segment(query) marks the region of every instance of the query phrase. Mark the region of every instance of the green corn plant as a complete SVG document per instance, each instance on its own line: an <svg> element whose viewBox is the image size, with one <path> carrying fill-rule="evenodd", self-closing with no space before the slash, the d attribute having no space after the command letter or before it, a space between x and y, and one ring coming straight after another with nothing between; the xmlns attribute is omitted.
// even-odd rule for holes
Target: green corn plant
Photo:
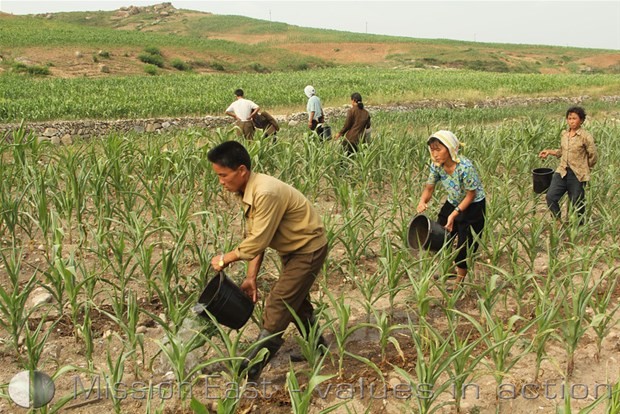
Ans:
<svg viewBox="0 0 620 414"><path fill-rule="evenodd" d="M620 303L612 304L613 297L618 281L616 273L618 266L606 271L601 277L601 281L593 291L590 301L590 305L594 312L590 324L596 335L596 339L597 351L595 357L598 362L600 358L603 340L608 336L614 327L618 324L618 320L614 319L615 315L620 308ZM603 285L602 281L607 282Z"/></svg>
<svg viewBox="0 0 620 414"><path fill-rule="evenodd" d="M338 350L338 374L340 378L342 378L343 372L344 358L348 353L346 350L346 342L357 330L373 326L366 323L358 323L352 326L349 326L351 315L351 308L349 304L345 303L345 298L343 293L337 298L328 290L324 289L336 315L334 318L328 313L330 320L334 320L334 323L331 327Z"/></svg>
<svg viewBox="0 0 620 414"><path fill-rule="evenodd" d="M409 286L401 282L401 278L403 274L401 267L403 261L404 253L403 251L396 251L391 239L388 233L385 233L381 239L382 243L381 248L382 253L378 260L379 262L379 267L384 276L383 278L386 282L386 285L391 315L394 311L394 303L396 295Z"/></svg>
<svg viewBox="0 0 620 414"><path fill-rule="evenodd" d="M565 373L566 378L571 378L574 368L574 355L580 341L587 331L591 323L591 319L587 312L590 304L591 298L601 281L592 281L591 276L591 272L586 272L582 277L581 281L576 283L571 280L573 275L569 275L563 280L559 279L557 288L565 298L562 302L560 312L563 322L559 327L560 334L563 341L566 353L567 361Z"/></svg>
<svg viewBox="0 0 620 414"><path fill-rule="evenodd" d="M526 321L520 315L513 315L505 322L500 318L491 314L490 310L485 307L482 300L478 300L482 319L484 320L482 324L471 316L457 310L454 311L469 321L480 333L483 339L483 342L490 351L488 355L492 364L491 370L498 386L502 383L503 378L505 378L514 365L522 359L531 350L531 343L522 341L523 337L536 322L536 318ZM496 394L496 400L497 402L500 394ZM523 323L523 326L518 325L517 322ZM521 350L517 349L521 346Z"/></svg>
<svg viewBox="0 0 620 414"><path fill-rule="evenodd" d="M144 338L143 334L137 333L140 309L137 298L136 292L132 291L128 291L126 296L120 298L111 294L110 303L114 312L111 313L102 308L98 309L100 313L105 315L119 327L124 335L123 344L127 352L131 351L130 357L135 371L136 376L138 376L137 351L139 347L142 358L142 364L144 365L145 354L144 349ZM125 305L121 305L119 299L125 302Z"/></svg>
<svg viewBox="0 0 620 414"><path fill-rule="evenodd" d="M14 195L13 192L6 188L2 188L2 192L0 194L0 216L2 220L1 224L9 234L12 246L18 246L21 239L17 233L19 229L23 230L30 238L29 226L25 226L23 217L23 206L26 196L25 192L19 195Z"/></svg>
<svg viewBox="0 0 620 414"><path fill-rule="evenodd" d="M331 320L324 324L319 324L319 316L323 313L322 309L318 309L315 323L307 327L302 321L294 310L285 302L286 307L293 317L300 330L301 336L295 336L295 339L299 346L301 351L301 354L310 366L314 366L321 361L323 356L328 353L329 349L324 349L324 346L319 344L319 339L327 329L331 327L333 320Z"/></svg>
<svg viewBox="0 0 620 414"><path fill-rule="evenodd" d="M482 336L475 339L471 339L473 327L465 336L459 332L459 326L460 318L453 308L447 308L445 311L449 325L449 330L448 339L453 350L459 350L453 356L449 370L452 383L452 395L455 401L455 406L457 414L461 413L461 403L463 398L466 398L466 392L469 382L475 379L481 374L477 372L479 365L492 349L488 347L481 352L477 349L483 340Z"/></svg>
<svg viewBox="0 0 620 414"><path fill-rule="evenodd" d="M306 387L301 387L293 363L290 363L290 367L286 377L286 386L289 393L292 409L292 413L297 414L306 414L310 412L313 393L320 384L333 378L336 375L320 375L326 355L324 355L316 364L312 366L312 371L308 373L308 382ZM326 414L336 410L341 406L347 402L344 401L319 411L320 414Z"/></svg>
<svg viewBox="0 0 620 414"><path fill-rule="evenodd" d="M30 214L26 213L41 231L41 239L47 249L48 235L51 225L51 214L49 210L48 187L47 183L50 169L50 164L48 164L42 172L35 168L29 167L29 179L32 184L30 197L31 203L35 206L35 210Z"/></svg>
<svg viewBox="0 0 620 414"><path fill-rule="evenodd" d="M165 341L156 341L163 355L170 364L174 377L178 384L188 384L193 385L198 378L198 375L205 366L212 362L211 360L204 363L190 363L191 356L191 352L203 346L209 338L210 333L214 329L211 327L207 327L205 332L200 330L188 332L186 337L182 337L167 329L164 330L165 336ZM185 401L189 395L190 387L179 386L181 400Z"/></svg>
<svg viewBox="0 0 620 414"><path fill-rule="evenodd" d="M347 261L349 268L348 272L350 281L356 278L356 266L358 261L368 250L371 243L375 241L376 237L374 234L373 227L369 221L361 214L354 212L347 212L344 215L345 221L342 232L337 237L344 248L346 253Z"/></svg>
<svg viewBox="0 0 620 414"><path fill-rule="evenodd" d="M124 371L127 358L135 351L119 352L117 357L113 357L113 353L116 354L111 349L111 341L108 340L106 352L106 364L108 371L108 375L103 375L107 384L112 390L112 403L114 410L117 414L121 414L123 410L121 406L123 399L119 397L115 391L118 384L123 384ZM118 339L122 341L120 337Z"/></svg>
<svg viewBox="0 0 620 414"><path fill-rule="evenodd" d="M475 285L474 288L476 290L481 302L481 306L490 313L493 311L498 301L503 297L504 299L504 303L506 303L507 289L506 289L504 280L511 277L503 269L489 264L484 265L491 268L495 273L488 277L486 283L479 285Z"/></svg>
<svg viewBox="0 0 620 414"><path fill-rule="evenodd" d="M379 336L378 341L380 350L381 360L382 363L386 362L386 353L388 344L392 344L403 362L405 362L405 356L400 344L394 335L395 332L404 330L407 326L400 324L392 324L389 315L384 311L379 312L379 311L373 308L373 314L376 322L372 325L377 329Z"/></svg>
<svg viewBox="0 0 620 414"><path fill-rule="evenodd" d="M49 310L42 315L35 329L31 329L29 323L25 324L23 329L24 341L23 345L26 356L22 360L22 366L23 368L32 372L38 369L43 351L49 336L53 331L54 328L59 321L58 319L48 328L44 330L44 326L47 321Z"/></svg>
<svg viewBox="0 0 620 414"><path fill-rule="evenodd" d="M226 377L229 381L237 384L241 384L252 366L262 361L269 351L265 348L261 349L253 359L249 361L245 369L241 369L242 364L254 349L262 347L263 343L278 334L275 334L265 338L260 341L256 341L250 344L243 352L241 348L243 333L246 328L241 328L236 335L231 335L231 330L226 329L215 320L214 316L205 310L210 319L214 327L214 334L218 334L204 337L213 351L214 350L217 356L205 362L205 366L218 363L223 363ZM214 336L219 340L214 341Z"/></svg>
<svg viewBox="0 0 620 414"><path fill-rule="evenodd" d="M77 396L81 395L88 391L85 389L80 390L74 390L66 395L62 396L55 395L53 401L46 405L38 409L36 413L43 414L54 414L66 411L67 407L67 404L74 402ZM55 383L64 375L70 372L92 372L73 365L66 365L61 367L50 376L51 380Z"/></svg>
<svg viewBox="0 0 620 414"><path fill-rule="evenodd" d="M609 398L607 408L605 414L612 414L620 412L620 380L613 385L612 389L611 398Z"/></svg>
<svg viewBox="0 0 620 414"><path fill-rule="evenodd" d="M433 276L441 265L441 261L439 264L432 264L428 260L424 260L417 263L420 265L417 269L405 268L410 281L411 293L416 304L416 312L419 318L425 318L430 312L431 306L435 299L429 292L433 285Z"/></svg>
<svg viewBox="0 0 620 414"><path fill-rule="evenodd" d="M86 279L78 280L77 273L77 265L73 252L66 260L60 256L60 252L56 245L52 248L54 257L52 267L43 273L48 284L42 286L49 291L56 301L60 317L65 314L65 309L68 304L69 312L74 329L74 339L78 341L77 329L79 325L79 318L82 311L82 303L80 296L83 286L89 281Z"/></svg>
<svg viewBox="0 0 620 414"><path fill-rule="evenodd" d="M536 333L532 342L536 358L534 376L534 382L537 382L542 362L547 357L546 348L547 342L551 339L561 323L563 322L559 314L561 303L566 299L561 293L551 296L546 295L543 288L534 280L535 292L535 307L534 311L536 319Z"/></svg>
<svg viewBox="0 0 620 414"><path fill-rule="evenodd" d="M9 335L9 341L16 355L19 355L19 339L28 321L29 316L32 311L27 311L26 304L29 296L36 285L38 274L36 272L23 283L20 280L20 274L22 270L22 251L17 249L10 249L10 253L6 254L6 250L0 250L0 256L4 265L4 270L8 278L7 283L0 283L0 313L2 317L0 319L0 325Z"/></svg>
<svg viewBox="0 0 620 414"><path fill-rule="evenodd" d="M370 316L378 301L386 295L388 294L388 288L384 280L385 274L381 272L375 272L371 274L364 274L364 270L362 270L352 279L356 287L362 296L362 300L360 301L366 312L366 321L370 322Z"/></svg>
<svg viewBox="0 0 620 414"><path fill-rule="evenodd" d="M83 318L82 322L77 329L78 337L82 338L83 345L84 349L84 355L88 368L88 370L93 371L94 369L94 362L93 357L95 349L92 328L91 312L92 304L86 302L83 308Z"/></svg>
<svg viewBox="0 0 620 414"><path fill-rule="evenodd" d="M86 191L91 171L87 166L85 154L82 147L70 146L64 151L59 153L59 158L58 163L62 168L62 174L66 179L66 197L73 199L71 204L68 200L64 200L64 204L68 206L67 214L71 214L73 208L75 211L75 216L80 236L80 245L86 240L85 225L83 217L86 209ZM69 240L72 240L71 232L72 228L70 218L68 216Z"/></svg>
<svg viewBox="0 0 620 414"><path fill-rule="evenodd" d="M121 233L117 238L111 237L107 238L106 243L106 247L100 246L96 251L97 255L108 268L112 270L113 277L101 278L102 281L110 285L112 289L110 297L114 300L114 302L119 308L117 314L121 315L125 313L125 299L128 290L128 286L132 279L138 265L133 259L133 255L126 249L125 234ZM111 257L107 253L111 252Z"/></svg>
<svg viewBox="0 0 620 414"><path fill-rule="evenodd" d="M37 139L33 132L28 132L22 122L17 130L13 131L12 136L12 142L4 144L12 150L12 155L16 165L22 168L27 168L29 161L29 151L34 143Z"/></svg>
<svg viewBox="0 0 620 414"><path fill-rule="evenodd" d="M452 348L449 340L445 338L433 327L425 319L421 318L417 327L409 318L408 327L416 350L417 358L415 369L415 379L410 373L399 366L392 365L395 371L413 387L417 385L415 402L417 411L421 414L431 414L440 410L445 406L454 403L450 401L438 402L438 397L452 385L449 378L441 383L440 379L443 375L450 372L450 367L457 355L465 351Z"/></svg>

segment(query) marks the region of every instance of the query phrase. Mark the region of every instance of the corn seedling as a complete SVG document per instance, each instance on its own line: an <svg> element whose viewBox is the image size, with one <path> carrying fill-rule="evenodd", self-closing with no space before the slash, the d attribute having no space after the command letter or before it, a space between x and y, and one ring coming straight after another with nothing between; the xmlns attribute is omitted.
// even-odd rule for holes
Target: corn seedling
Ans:
<svg viewBox="0 0 620 414"><path fill-rule="evenodd" d="M440 383L440 378L444 373L448 373L451 365L458 354L465 352L461 349L452 349L450 341L444 337L424 319L420 319L419 326L414 325L410 318L408 326L416 350L417 358L415 369L415 379L409 372L398 366L393 365L395 371L415 389L416 410L421 414L431 414L440 410L445 406L454 402L449 401L437 402L439 396L450 388L453 383L448 379Z"/></svg>
<svg viewBox="0 0 620 414"><path fill-rule="evenodd" d="M2 316L0 319L0 325L9 335L9 340L16 355L19 355L19 339L28 321L29 316L31 312L27 310L26 303L36 284L37 276L36 272L24 283L20 283L20 273L22 269L22 252L16 249L11 249L8 256L4 250L0 250L0 256L4 265L5 271L8 277L8 285L6 288L4 283L0 284L0 312Z"/></svg>
<svg viewBox="0 0 620 414"><path fill-rule="evenodd" d="M589 305L593 294L600 284L600 280L593 282L591 287L591 273L588 272L583 275L582 280L576 283L572 282L572 275L570 275L564 280L558 281L558 290L566 298L562 302L560 313L563 321L559 328L566 352L567 363L565 373L566 378L571 378L574 368L574 354L581 339L587 331L591 323L591 318L588 314Z"/></svg>
<svg viewBox="0 0 620 414"><path fill-rule="evenodd" d="M320 384L336 376L334 375L320 375L320 371L323 365L326 355L323 355L315 365L312 365L312 370L308 375L308 382L306 386L302 387L299 382L293 363L290 363L290 368L286 377L286 386L288 390L291 401L292 409L292 414L305 414L310 413L312 397L315 390ZM326 414L335 410L341 406L344 402L343 402L320 411L321 414Z"/></svg>
<svg viewBox="0 0 620 414"><path fill-rule="evenodd" d="M333 321L328 321L327 323L320 325L318 316L313 323L308 326L303 322L292 308L285 302L287 308L293 317L300 332L301 336L296 336L295 339L301 350L301 354L311 367L314 367L317 363L322 362L323 356L330 351L321 344L319 344L319 339L327 329L331 327ZM317 314L322 314L320 310Z"/></svg>
<svg viewBox="0 0 620 414"><path fill-rule="evenodd" d="M608 336L614 327L618 324L618 320L613 318L620 308L620 303L613 305L612 300L618 281L617 275L614 273L618 270L618 266L607 271L602 275L601 280L593 290L592 296L590 298L590 305L594 312L590 324L596 335L596 343L597 347L596 360L600 359L603 340ZM601 283L605 280L605 284Z"/></svg>
<svg viewBox="0 0 620 414"><path fill-rule="evenodd" d="M484 321L482 324L469 315L454 310L460 315L466 318L479 332L486 347L490 350L488 355L493 365L490 369L495 379L498 387L514 365L522 359L531 350L531 343L522 340L522 338L531 327L536 323L536 318L529 321L524 321L522 317L518 315L513 315L505 322L498 317L492 315L488 309L483 305L483 301L479 301L479 307L481 312L481 316ZM500 397L496 394L496 400Z"/></svg>
<svg viewBox="0 0 620 414"><path fill-rule="evenodd" d="M381 362L386 362L386 352L388 344L392 344L403 362L405 362L405 356L401 348L401 345L393 334L395 332L401 331L407 327L405 325L399 324L392 325L390 321L390 317L386 312L382 311L373 310L375 321L373 325L377 330L379 335L378 339L381 358Z"/></svg>
<svg viewBox="0 0 620 414"><path fill-rule="evenodd" d="M333 309L336 314L336 318L332 318L330 314L326 312L329 316L329 319L336 321L331 327L338 350L338 369L339 377L342 377L344 358L347 353L346 348L346 342L357 330L368 327L373 325L362 323L358 323L349 327L351 315L351 307L345 301L344 294L335 299L332 293L327 290L327 294Z"/></svg>

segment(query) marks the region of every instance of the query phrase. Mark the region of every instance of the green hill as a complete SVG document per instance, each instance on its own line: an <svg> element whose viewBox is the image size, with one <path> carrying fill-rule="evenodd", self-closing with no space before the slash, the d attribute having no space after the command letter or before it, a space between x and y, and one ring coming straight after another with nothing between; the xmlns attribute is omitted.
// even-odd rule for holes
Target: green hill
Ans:
<svg viewBox="0 0 620 414"><path fill-rule="evenodd" d="M258 72L291 71L339 66L353 66L398 68L455 68L499 72L540 73L620 73L620 52L610 50L480 43L444 40L427 40L314 29L236 16L224 16L174 8L169 2L152 6L123 8L115 11L73 12L20 16L0 13L0 71L18 71L61 77L122 75L141 74L156 66L158 73L182 71L205 72ZM149 58L146 48L158 51L159 57Z"/></svg>

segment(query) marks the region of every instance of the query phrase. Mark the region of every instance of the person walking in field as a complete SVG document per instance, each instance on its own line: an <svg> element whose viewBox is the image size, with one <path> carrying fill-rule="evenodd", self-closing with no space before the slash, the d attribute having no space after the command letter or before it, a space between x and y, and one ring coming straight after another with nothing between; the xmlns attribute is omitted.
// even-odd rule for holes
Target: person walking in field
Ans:
<svg viewBox="0 0 620 414"><path fill-rule="evenodd" d="M275 118L266 111L261 111L256 114L253 118L254 128L263 130L263 138L273 135L275 137L277 133L280 129L279 125Z"/></svg>
<svg viewBox="0 0 620 414"><path fill-rule="evenodd" d="M467 253L476 251L478 246L474 235L480 236L484 228L486 208L485 192L477 171L471 160L458 154L461 144L455 135L450 131L442 130L431 135L427 142L431 156L430 172L425 186L417 207L417 212L422 213L426 210L434 192L437 182L441 182L447 193L447 198L438 215L438 223L444 226L451 236L457 238L456 275L449 275L448 280L454 283L448 287L448 291L452 290L464 280L468 272Z"/></svg>
<svg viewBox="0 0 620 414"><path fill-rule="evenodd" d="M566 120L568 128L561 133L560 149L546 149L539 152L539 157L545 159L550 155L560 158L560 163L552 178L546 197L546 201L549 208L559 222L561 216L559 202L563 195L567 192L572 205L575 209L579 218L579 224L585 224L585 187L591 176L591 171L598 159L597 149L592 135L581 127L586 118L585 110L577 105L568 109L566 113Z"/></svg>
<svg viewBox="0 0 620 414"><path fill-rule="evenodd" d="M311 131L315 131L321 139L325 139L329 138L326 133L325 122L325 118L320 99L316 94L315 88L308 84L304 89L304 93L308 98L307 106L308 120L308 126Z"/></svg>
<svg viewBox="0 0 620 414"><path fill-rule="evenodd" d="M361 94L356 92L351 95L352 107L348 110L345 122L342 128L334 137L334 139L338 139L342 136L344 136L343 145L347 154L350 155L357 152L358 144L365 139L366 130L370 128L371 124L371 117L367 110L364 107Z"/></svg>
<svg viewBox="0 0 620 414"><path fill-rule="evenodd" d="M254 125L252 120L259 110L259 106L250 100L244 99L244 91L241 89L237 89L234 93L237 99L226 109L225 113L230 116L236 119L236 124L240 131L246 139L252 139L255 129Z"/></svg>
<svg viewBox="0 0 620 414"><path fill-rule="evenodd" d="M247 229L246 237L235 249L212 258L211 265L218 272L230 264L239 260L249 261L247 275L240 287L255 303L258 298L257 277L267 246L275 249L280 255L282 266L278 280L272 286L264 304L262 326L256 342L262 341L262 346L255 348L242 364L241 371L245 370L252 359L264 348L268 350L267 356L260 362L250 367L248 371L248 379L254 382L258 379L264 366L271 360L283 343L282 334L291 322L297 323L287 306L294 310L303 324L306 334L315 322L309 292L326 259L328 250L325 230L321 217L310 202L298 190L271 176L251 171L251 158L244 146L235 141L227 141L213 148L208 152L207 157L219 179L220 184L228 191L234 193L244 210ZM322 351L326 351L327 343L321 335L318 345Z"/></svg>

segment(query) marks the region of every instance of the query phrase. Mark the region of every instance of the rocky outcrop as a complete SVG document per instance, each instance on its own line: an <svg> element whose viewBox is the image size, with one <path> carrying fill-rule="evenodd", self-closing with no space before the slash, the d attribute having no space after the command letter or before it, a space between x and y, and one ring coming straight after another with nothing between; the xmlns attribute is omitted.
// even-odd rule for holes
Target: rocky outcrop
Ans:
<svg viewBox="0 0 620 414"><path fill-rule="evenodd" d="M215 128L228 127L233 125L231 118L226 116L204 116L198 117L104 120L49 121L25 123L23 127L32 132L41 140L48 140L54 143L69 145L77 140L108 135L114 133L161 133L168 130L198 128ZM578 104L591 99L588 95L578 97L540 97L536 98L518 97L491 99L475 102L425 100L407 103L381 106L365 106L372 113L383 111L390 112L409 112L417 109L430 108L488 108L514 106L542 105L563 102L569 105ZM283 125L295 126L306 121L308 115L304 112L299 112L286 115L278 115L274 117ZM349 105L337 108L326 108L325 112L328 119L344 117ZM19 128L21 124L0 124L0 137L6 137ZM605 96L597 99L607 102L620 102L620 96Z"/></svg>

